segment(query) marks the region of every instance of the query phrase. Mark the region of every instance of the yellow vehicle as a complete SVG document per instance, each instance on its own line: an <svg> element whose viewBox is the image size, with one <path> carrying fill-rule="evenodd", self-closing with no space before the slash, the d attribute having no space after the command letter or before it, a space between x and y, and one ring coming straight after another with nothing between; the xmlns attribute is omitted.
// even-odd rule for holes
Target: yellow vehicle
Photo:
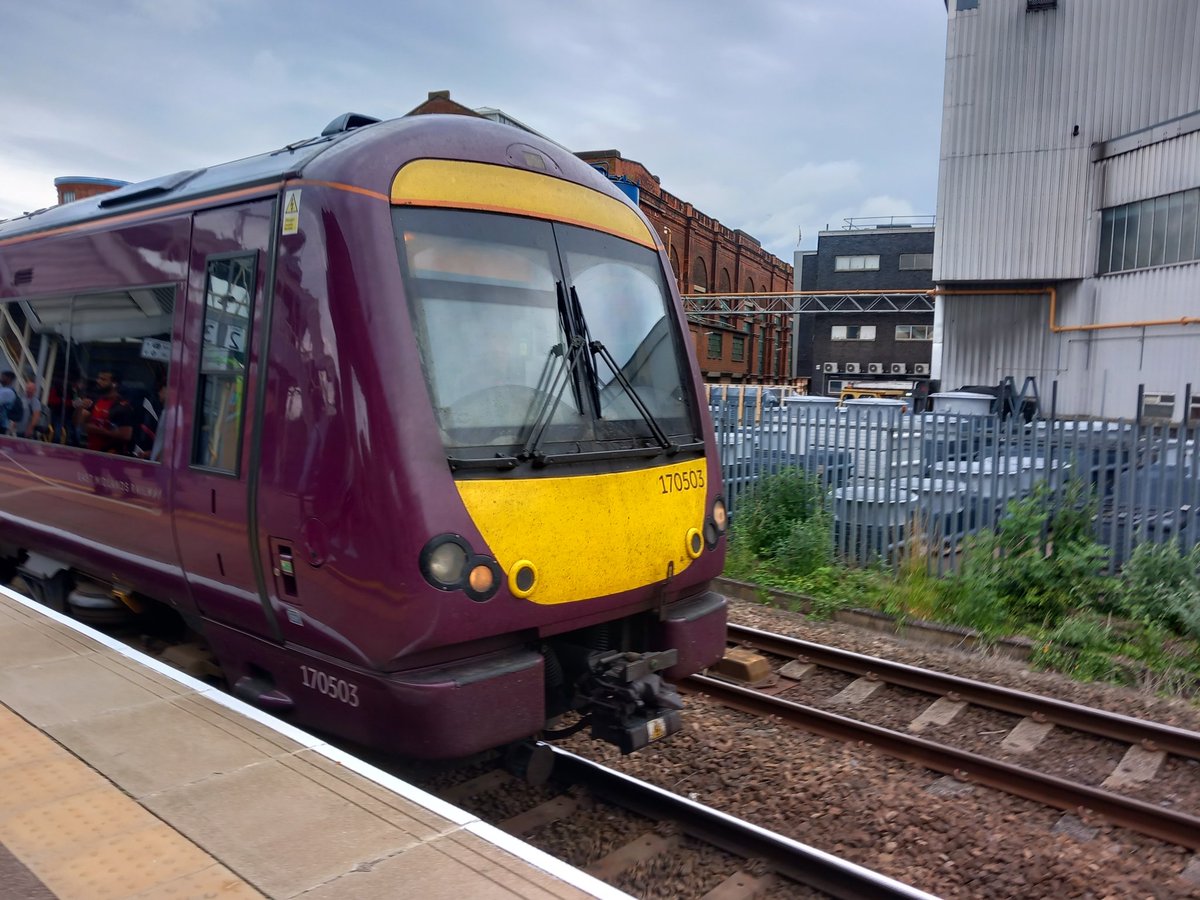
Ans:
<svg viewBox="0 0 1200 900"><path fill-rule="evenodd" d="M914 383L909 381L868 381L866 382L850 382L843 385L839 395L839 404L844 404L847 400L885 398L906 400L911 406L914 390Z"/></svg>

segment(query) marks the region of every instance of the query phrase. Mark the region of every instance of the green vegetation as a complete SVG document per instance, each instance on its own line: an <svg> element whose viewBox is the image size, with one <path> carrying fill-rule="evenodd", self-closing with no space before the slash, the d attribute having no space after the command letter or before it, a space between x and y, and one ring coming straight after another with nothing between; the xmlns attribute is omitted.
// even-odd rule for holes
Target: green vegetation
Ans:
<svg viewBox="0 0 1200 900"><path fill-rule="evenodd" d="M1185 553L1174 543L1138 545L1119 577L1107 576L1108 550L1093 539L1094 498L1084 485L1071 483L1056 497L1042 486L1028 499L1010 502L996 529L971 536L960 545L955 571L941 576L932 573L928 549L918 528L910 529L905 554L894 568L849 568L834 560L831 515L821 483L799 471L789 470L762 479L737 505L725 575L805 597L808 615L825 618L847 607L875 609L902 619L916 618L971 627L988 640L1020 635L1034 640L1033 664L1084 680L1098 680L1191 696L1200 689L1200 546Z"/></svg>

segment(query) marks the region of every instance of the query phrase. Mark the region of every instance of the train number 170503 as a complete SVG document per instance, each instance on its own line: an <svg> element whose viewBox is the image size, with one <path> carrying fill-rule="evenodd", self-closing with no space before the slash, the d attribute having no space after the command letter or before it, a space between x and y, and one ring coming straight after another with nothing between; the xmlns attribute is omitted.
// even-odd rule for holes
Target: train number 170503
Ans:
<svg viewBox="0 0 1200 900"><path fill-rule="evenodd" d="M705 474L703 468L697 468L657 476L661 494L668 494L705 488Z"/></svg>
<svg viewBox="0 0 1200 900"><path fill-rule="evenodd" d="M360 706L357 685L304 665L300 665L304 686L317 691L352 707Z"/></svg>

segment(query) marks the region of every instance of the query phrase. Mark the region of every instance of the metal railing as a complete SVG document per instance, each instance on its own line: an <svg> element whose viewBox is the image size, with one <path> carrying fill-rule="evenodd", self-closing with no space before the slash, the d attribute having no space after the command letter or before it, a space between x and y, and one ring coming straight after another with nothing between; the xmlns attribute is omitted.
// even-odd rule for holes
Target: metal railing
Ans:
<svg viewBox="0 0 1200 900"><path fill-rule="evenodd" d="M996 527L1010 502L1031 497L1039 490L1050 504L1063 497L1072 481L1094 497L1093 523L1097 540L1110 548L1110 571L1116 572L1139 543L1177 541L1184 551L1200 542L1200 456L1197 451L1197 428L1177 423L1149 423L1127 420L1024 419L1017 415L907 412L897 401L853 401L840 407L830 397L786 400L778 409L714 404L711 408L725 478L727 501L735 527L739 502L760 478L795 467L825 487L832 519L832 540L836 556L850 565L897 564L906 552L922 551L940 571L955 564L957 551L966 535Z"/></svg>

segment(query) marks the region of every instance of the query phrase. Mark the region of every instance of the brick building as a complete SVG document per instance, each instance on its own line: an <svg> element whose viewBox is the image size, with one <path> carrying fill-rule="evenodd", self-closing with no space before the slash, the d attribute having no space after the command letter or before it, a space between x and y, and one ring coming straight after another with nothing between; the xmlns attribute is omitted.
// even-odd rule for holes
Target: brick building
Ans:
<svg viewBox="0 0 1200 900"><path fill-rule="evenodd" d="M80 176L61 176L54 179L58 204L63 204L109 192L125 186L130 182L115 179Z"/></svg>

